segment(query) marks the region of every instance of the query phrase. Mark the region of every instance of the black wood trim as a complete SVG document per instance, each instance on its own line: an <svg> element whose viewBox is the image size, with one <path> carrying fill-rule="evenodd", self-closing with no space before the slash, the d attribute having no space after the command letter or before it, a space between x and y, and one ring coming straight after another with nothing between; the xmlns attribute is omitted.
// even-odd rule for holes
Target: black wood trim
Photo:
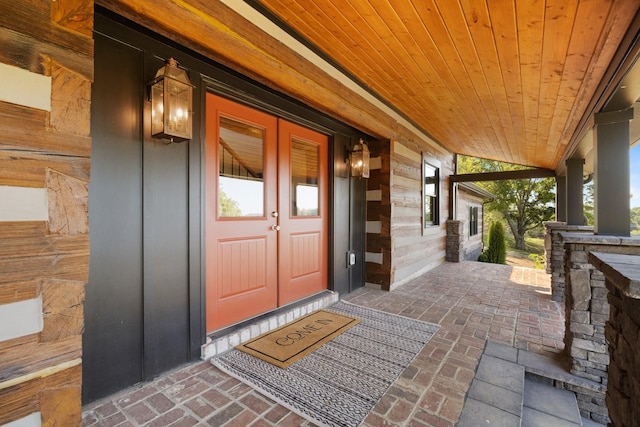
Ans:
<svg viewBox="0 0 640 427"><path fill-rule="evenodd" d="M320 124L328 119L323 120L314 113L309 110L304 111L316 117L316 120L307 118L302 115L293 113L284 106L288 103L284 100L280 99L275 103L269 102L275 100L270 97L266 98L257 96L254 94L242 89L242 85L229 84L202 74L202 78L208 89L213 93L262 111L268 113L327 135L332 135L336 132L335 128ZM300 106L296 106L295 109L300 109Z"/></svg>
<svg viewBox="0 0 640 427"><path fill-rule="evenodd" d="M481 173L459 174L451 175L450 178L451 182L469 182L492 181L518 179L543 178L555 177L555 171L550 169L538 168L533 169L506 171Z"/></svg>

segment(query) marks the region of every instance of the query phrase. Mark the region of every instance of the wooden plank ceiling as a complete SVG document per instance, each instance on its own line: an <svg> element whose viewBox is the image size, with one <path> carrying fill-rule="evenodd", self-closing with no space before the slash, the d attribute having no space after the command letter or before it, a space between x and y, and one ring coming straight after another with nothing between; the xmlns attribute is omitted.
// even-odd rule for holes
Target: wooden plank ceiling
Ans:
<svg viewBox="0 0 640 427"><path fill-rule="evenodd" d="M555 169L564 155L576 129L623 37L639 8L639 0L287 0L258 0L262 5L376 94L453 152L514 163Z"/></svg>

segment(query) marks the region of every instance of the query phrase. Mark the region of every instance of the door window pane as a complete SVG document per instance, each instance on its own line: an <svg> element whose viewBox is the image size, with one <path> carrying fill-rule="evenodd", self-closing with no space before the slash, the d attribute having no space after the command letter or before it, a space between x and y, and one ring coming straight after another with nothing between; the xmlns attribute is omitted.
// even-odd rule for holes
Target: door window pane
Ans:
<svg viewBox="0 0 640 427"><path fill-rule="evenodd" d="M264 130L232 119L221 117L219 129L219 172L218 195L218 217L235 217L264 216Z"/></svg>
<svg viewBox="0 0 640 427"><path fill-rule="evenodd" d="M319 147L315 144L304 141L293 139L291 143L291 216L317 216L319 211L318 171L319 163Z"/></svg>

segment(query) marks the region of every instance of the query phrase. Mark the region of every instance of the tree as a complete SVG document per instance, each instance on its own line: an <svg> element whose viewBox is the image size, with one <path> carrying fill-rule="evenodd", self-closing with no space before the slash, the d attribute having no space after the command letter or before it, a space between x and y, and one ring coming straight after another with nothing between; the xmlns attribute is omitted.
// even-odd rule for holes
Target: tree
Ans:
<svg viewBox="0 0 640 427"><path fill-rule="evenodd" d="M630 214L631 226L632 234L637 234L640 229L640 207L633 207L635 208L631 208Z"/></svg>
<svg viewBox="0 0 640 427"><path fill-rule="evenodd" d="M489 238L488 247L486 251L482 253L478 260L482 262L501 264L506 264L506 245L504 233L504 229L501 222L492 222L489 233Z"/></svg>
<svg viewBox="0 0 640 427"><path fill-rule="evenodd" d="M585 225L594 225L594 186L592 181L584 186L583 202L583 206L585 221Z"/></svg>
<svg viewBox="0 0 640 427"><path fill-rule="evenodd" d="M242 216L242 211L237 201L231 198L220 188L219 197L218 196L219 202L220 216L227 217L238 216Z"/></svg>
<svg viewBox="0 0 640 427"><path fill-rule="evenodd" d="M494 202L487 205L488 210L497 211L505 220L515 240L515 248L525 251L525 234L529 231L542 226L543 222L553 218L555 211L554 205L555 197L555 182L553 178L533 178L529 179L490 181L476 183L496 196ZM458 156L458 173L494 172L527 169L526 167L484 159Z"/></svg>

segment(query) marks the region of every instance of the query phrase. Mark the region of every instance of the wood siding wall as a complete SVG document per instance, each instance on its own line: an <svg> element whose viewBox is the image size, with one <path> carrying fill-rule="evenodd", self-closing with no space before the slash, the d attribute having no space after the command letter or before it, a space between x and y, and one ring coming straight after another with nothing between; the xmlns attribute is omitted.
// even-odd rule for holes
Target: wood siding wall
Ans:
<svg viewBox="0 0 640 427"><path fill-rule="evenodd" d="M366 277L367 283L379 286L384 290L390 290L445 261L446 235L445 221L448 216L449 197L448 188L448 176L452 174L452 155L444 155L433 150L430 144L409 139L370 142L372 160L371 175L367 184L367 254ZM422 229L422 154L441 162L439 212L440 224Z"/></svg>
<svg viewBox="0 0 640 427"><path fill-rule="evenodd" d="M484 223L483 208L482 210L483 199L468 193L463 190L459 189L458 192L457 215L456 219L462 222L464 257L465 260L476 261L479 254L482 248L482 243ZM478 207L478 226L477 235L470 236L470 207Z"/></svg>
<svg viewBox="0 0 640 427"><path fill-rule="evenodd" d="M41 302L41 313L33 314L43 325L39 332L13 335L0 342L0 425L40 412L43 425L81 425L81 336L83 329L84 288L88 278L89 258L88 189L91 149L89 109L93 66L93 2L82 0L47 1L35 0L2 1L0 5L0 33L4 45L0 52L0 64L8 71L1 77L19 89L15 96L5 91L0 102L0 188L13 194L12 199L0 201L0 321L4 329L16 328L22 320L10 315L11 305L32 300ZM41 214L37 215L26 205L32 195L40 191L44 194ZM26 84L26 81L42 82L42 86ZM14 214L5 216L9 209Z"/></svg>

